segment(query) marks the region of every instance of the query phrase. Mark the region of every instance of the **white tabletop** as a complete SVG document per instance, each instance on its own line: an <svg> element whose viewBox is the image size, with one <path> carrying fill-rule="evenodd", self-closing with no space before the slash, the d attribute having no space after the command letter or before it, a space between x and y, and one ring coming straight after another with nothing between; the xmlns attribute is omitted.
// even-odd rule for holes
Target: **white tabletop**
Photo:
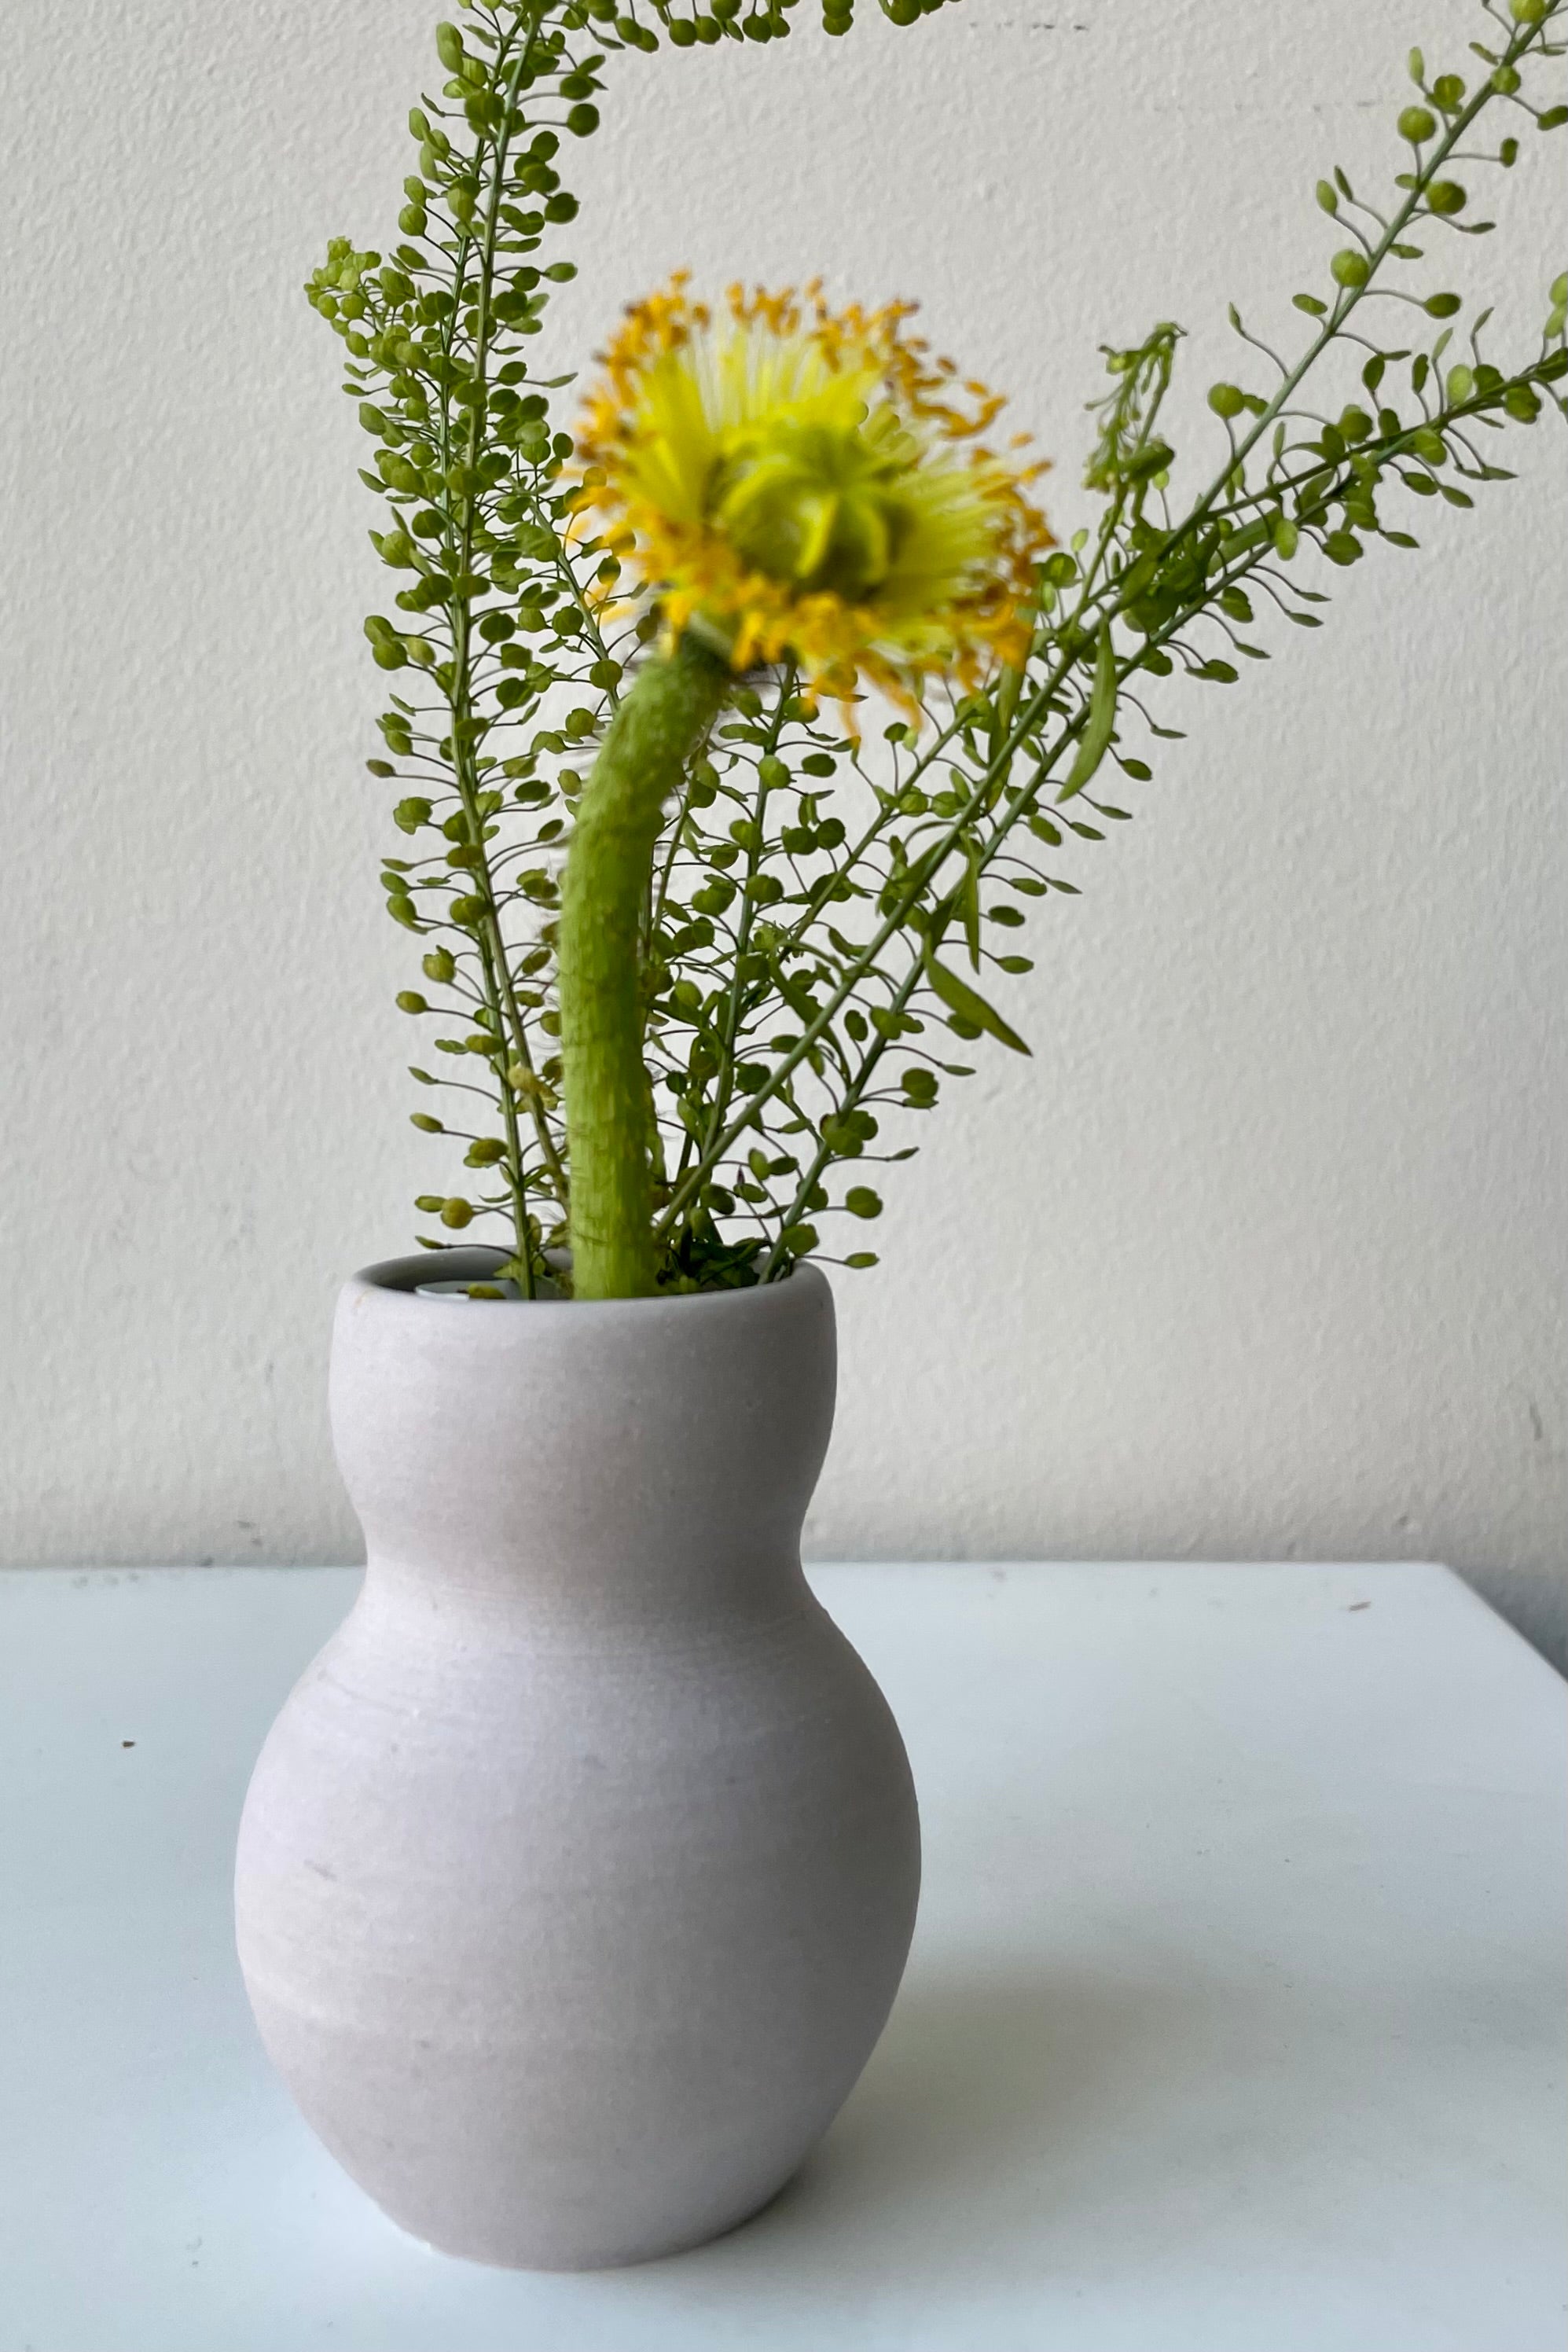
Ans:
<svg viewBox="0 0 1568 2352"><path fill-rule="evenodd" d="M0 2352L1560 2352L1564 2339L1565 1685L1446 1570L1427 1567L917 1566L822 1568L814 1580L886 1688L906 1734L926 1820L927 1886L908 1980L882 2047L822 2151L765 2217L711 2248L628 2273L555 2279L491 2272L435 2255L402 2236L333 2168L270 2076L254 2037L230 1951L229 1847L252 1755L287 1685L352 1598L352 1571L252 1570L0 1574Z"/></svg>

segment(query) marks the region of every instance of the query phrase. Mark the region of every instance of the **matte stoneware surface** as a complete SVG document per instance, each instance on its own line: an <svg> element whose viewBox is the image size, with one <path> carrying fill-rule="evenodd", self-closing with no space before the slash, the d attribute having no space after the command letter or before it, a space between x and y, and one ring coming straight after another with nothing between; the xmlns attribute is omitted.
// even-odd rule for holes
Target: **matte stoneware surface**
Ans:
<svg viewBox="0 0 1568 2352"><path fill-rule="evenodd" d="M520 2267L589 2268L647 2259L720 2232L766 2204L823 2133L864 2065L892 2007L913 1928L920 1865L915 1801L899 1731L868 1672L801 1577L799 1533L831 1433L835 1378L831 1292L812 1268L754 1291L617 1303L487 1302L415 1297L427 1258L374 1266L345 1286L335 1328L330 1397L335 1448L367 1541L368 1573L353 1611L287 1701L255 1769L235 1869L239 1956L263 2041L311 2125L352 2176L405 2229L448 2252ZM492 1253L450 1252L444 1274L489 1272Z"/></svg>

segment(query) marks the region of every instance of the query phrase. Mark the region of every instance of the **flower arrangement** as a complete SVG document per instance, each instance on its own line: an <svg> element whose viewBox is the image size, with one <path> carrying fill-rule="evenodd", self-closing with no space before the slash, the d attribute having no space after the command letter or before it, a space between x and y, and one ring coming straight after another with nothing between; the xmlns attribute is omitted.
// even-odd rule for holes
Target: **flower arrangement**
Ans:
<svg viewBox="0 0 1568 2352"><path fill-rule="evenodd" d="M1207 394L1220 445L1207 483L1179 500L1163 415L1181 335L1169 322L1107 362L1088 484L1103 501L1097 527L1057 547L1038 503L1040 465L1000 428L1002 403L915 336L909 305L833 312L821 296L735 289L716 312L678 278L629 312L573 430L528 359L550 289L575 271L548 254L578 211L561 176L563 140L591 135L609 57L673 46L784 37L793 0L616 11L615 0L473 0L435 40L446 80L409 117L419 156L388 257L335 240L307 291L347 346L347 386L377 447L365 480L391 509L377 551L403 585L365 628L377 666L400 678L379 724L408 854L384 860L388 912L421 940L425 985L397 1003L437 1032L417 1127L465 1146L466 1192L420 1195L432 1249L481 1219L505 1227L490 1296L566 1287L595 1298L771 1281L882 1212L869 1170L913 1153L893 1139L973 1067L959 1056L986 1040L1028 1053L1003 1008L1027 912L1070 890L1053 854L1128 819L1103 779L1149 780L1162 680L1234 685L1274 617L1315 629L1332 567L1417 543L1406 524L1423 499L1469 508L1477 484L1505 478L1490 436L1568 407L1568 275L1552 284L1539 346L1502 365L1482 353L1489 318L1431 279L1437 240L1483 235L1470 184L1568 118L1547 81L1567 50L1568 0L1482 0L1465 75L1411 58L1391 194L1374 205L1337 169L1316 191L1338 242L1319 290L1296 293L1300 347L1278 352L1230 313L1246 362ZM882 0L894 23L911 26L933 0ZM850 29L850 0L824 0L828 33Z"/></svg>

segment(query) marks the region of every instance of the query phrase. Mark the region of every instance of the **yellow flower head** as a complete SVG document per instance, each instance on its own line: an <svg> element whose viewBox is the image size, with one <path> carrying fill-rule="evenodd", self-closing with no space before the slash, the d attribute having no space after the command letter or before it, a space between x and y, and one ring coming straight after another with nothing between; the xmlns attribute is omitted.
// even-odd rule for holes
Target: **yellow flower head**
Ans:
<svg viewBox="0 0 1568 2352"><path fill-rule="evenodd" d="M847 697L860 675L906 700L925 672L946 670L970 685L990 660L1020 663L1030 641L1026 612L1039 556L1053 541L1024 490L1043 467L999 458L979 442L1003 403L903 331L913 305L830 312L814 284L802 295L730 289L727 323L687 297L683 272L665 289L629 310L579 434L580 506L617 554L631 560L676 631L694 622L724 646L735 668L792 657L819 688Z"/></svg>

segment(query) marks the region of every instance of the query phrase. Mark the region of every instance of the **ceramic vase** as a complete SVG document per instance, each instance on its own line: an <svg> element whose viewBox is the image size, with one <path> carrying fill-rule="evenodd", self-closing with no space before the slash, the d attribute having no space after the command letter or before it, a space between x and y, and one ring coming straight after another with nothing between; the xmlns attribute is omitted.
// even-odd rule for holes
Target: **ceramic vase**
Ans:
<svg viewBox="0 0 1568 2352"><path fill-rule="evenodd" d="M914 1922L919 1870L916 1804L900 1733L866 1667L813 1597L800 1566L800 1529L830 1438L836 1368L831 1291L812 1267L753 1290L599 1304L422 1296L429 1258L371 1266L343 1289L330 1365L333 1442L366 1541L368 1570L356 1606L286 1702L254 1770L235 1868L239 1959L263 2042L306 2117L333 2155L396 2222L442 2251L512 2267L593 2268L664 2255L729 2229L772 2200L826 2129L872 2053L898 1986ZM453 1280L488 1275L493 1253L451 1251L439 1270Z"/></svg>

